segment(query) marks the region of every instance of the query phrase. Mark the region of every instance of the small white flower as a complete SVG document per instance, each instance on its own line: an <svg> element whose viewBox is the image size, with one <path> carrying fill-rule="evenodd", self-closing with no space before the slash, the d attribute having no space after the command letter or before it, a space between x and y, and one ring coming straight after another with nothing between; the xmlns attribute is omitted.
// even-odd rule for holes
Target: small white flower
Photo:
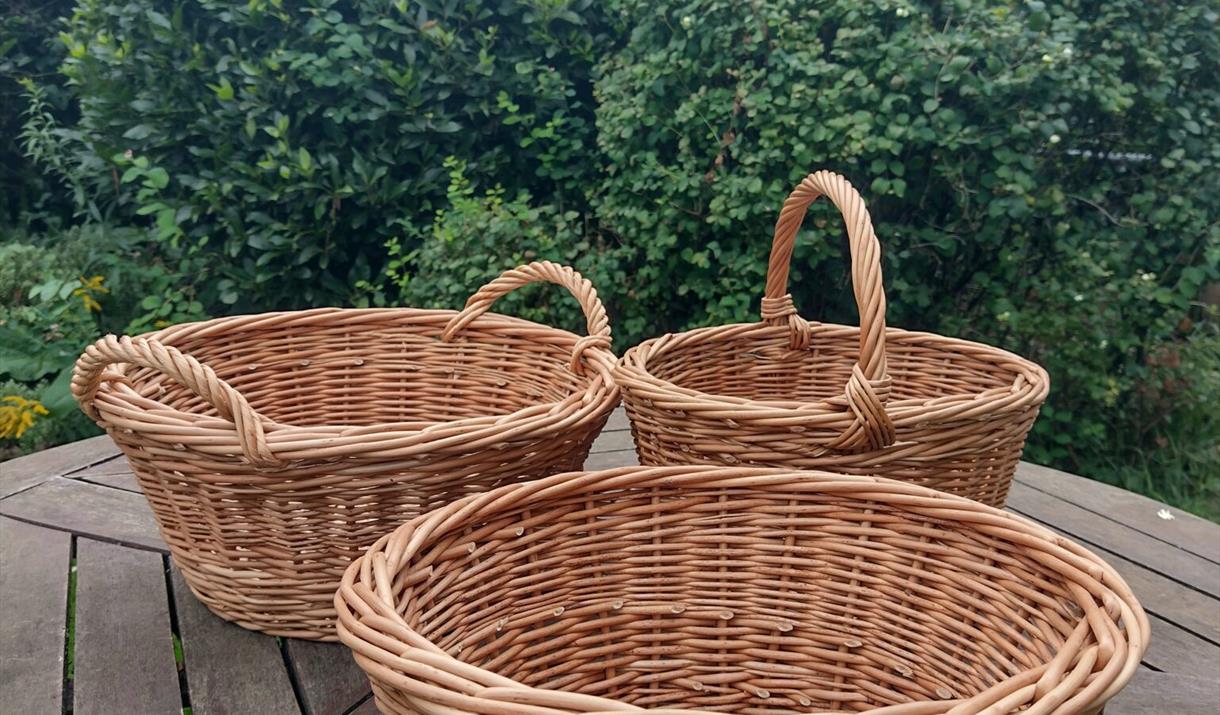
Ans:
<svg viewBox="0 0 1220 715"><path fill-rule="evenodd" d="M903 7L899 7L895 12L896 16L902 18L908 17L910 14L910 9Z"/></svg>
<svg viewBox="0 0 1220 715"><path fill-rule="evenodd" d="M1062 51L1063 55L1070 58L1073 54L1073 50L1071 46L1065 46Z"/></svg>
<svg viewBox="0 0 1220 715"><path fill-rule="evenodd" d="M996 316L996 319L1001 322L1006 322L1010 319L1011 315L1009 311L1004 311Z"/></svg>
<svg viewBox="0 0 1220 715"><path fill-rule="evenodd" d="M680 22L682 27L688 30L692 28L694 24L694 19L691 15L683 16Z"/></svg>
<svg viewBox="0 0 1220 715"><path fill-rule="evenodd" d="M1163 520L1174 520L1175 518L1174 514L1168 509L1162 508L1157 512L1157 516Z"/></svg>
<svg viewBox="0 0 1220 715"><path fill-rule="evenodd" d="M1077 302L1081 302L1085 299L1083 295L1078 293L1074 295L1074 300Z"/></svg>
<svg viewBox="0 0 1220 715"><path fill-rule="evenodd" d="M1145 272L1140 276L1143 281L1150 282L1156 280L1156 274L1152 272Z"/></svg>
<svg viewBox="0 0 1220 715"><path fill-rule="evenodd" d="M1041 59L1043 63L1047 64L1051 64L1054 60L1052 56L1048 53L1042 55Z"/></svg>
<svg viewBox="0 0 1220 715"><path fill-rule="evenodd" d="M1049 139L1050 143L1055 144L1059 143L1061 140L1061 136L1056 133L1050 136Z"/></svg>
<svg viewBox="0 0 1220 715"><path fill-rule="evenodd" d="M133 150L129 148L129 149L125 150L124 155L125 159L132 159L134 155L134 154Z"/></svg>
<svg viewBox="0 0 1220 715"><path fill-rule="evenodd" d="M1103 349L1107 347L1108 347L1108 340L1106 339L1101 339L1099 342L1099 347Z"/></svg>

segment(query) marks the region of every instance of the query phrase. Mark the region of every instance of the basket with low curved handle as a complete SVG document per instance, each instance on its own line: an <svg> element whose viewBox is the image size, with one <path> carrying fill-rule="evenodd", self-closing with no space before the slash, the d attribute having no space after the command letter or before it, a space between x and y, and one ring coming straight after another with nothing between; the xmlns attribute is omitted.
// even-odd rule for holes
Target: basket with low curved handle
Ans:
<svg viewBox="0 0 1220 715"><path fill-rule="evenodd" d="M601 354L598 368L607 378L615 360L610 351L612 340L608 316L591 282L571 268L548 261L538 261L506 271L471 295L462 311L453 317L443 330L441 339L446 342L452 341L466 326L488 311L497 300L516 289L535 282L547 282L566 288L577 300L586 318L587 335L579 339L572 349L571 370L578 375L583 374L585 352L592 349Z"/></svg>
<svg viewBox="0 0 1220 715"><path fill-rule="evenodd" d="M241 393L218 376L213 369L174 347L162 344L154 337L118 337L109 334L88 347L75 364L70 390L87 415L96 421L100 421L94 400L101 383L107 379L106 369L113 365L123 363L160 371L186 387L212 407L224 418L232 422L244 457L254 465L262 467L280 466L282 462L273 453L266 439L265 425L271 422L258 414Z"/></svg>
<svg viewBox="0 0 1220 715"><path fill-rule="evenodd" d="M877 449L889 446L896 439L893 423L885 408L890 386L887 370L885 340L886 331L885 318L886 303L880 261L880 245L873 228L870 215L861 196L844 177L829 171L818 171L805 177L784 202L775 228L761 313L764 323L789 326L791 349L805 349L810 345L811 330L808 323L798 315L787 287L790 261L796 237L809 206L821 196L826 196L842 214L848 233L853 288L860 318L859 355L845 389L846 404L856 417L851 426L826 447L842 451Z"/></svg>
<svg viewBox="0 0 1220 715"><path fill-rule="evenodd" d="M174 326L139 337L104 337L88 348L77 362L71 387L83 410L102 426L125 454L174 560L193 592L216 613L243 626L279 636L334 640L333 594L344 566L377 538L406 519L471 493L573 469L581 464L619 399L608 317L591 284L572 269L540 261L509 270L473 294L462 311L418 308L326 308L232 316ZM567 287L585 312L588 336L487 311L500 296L538 280Z"/></svg>

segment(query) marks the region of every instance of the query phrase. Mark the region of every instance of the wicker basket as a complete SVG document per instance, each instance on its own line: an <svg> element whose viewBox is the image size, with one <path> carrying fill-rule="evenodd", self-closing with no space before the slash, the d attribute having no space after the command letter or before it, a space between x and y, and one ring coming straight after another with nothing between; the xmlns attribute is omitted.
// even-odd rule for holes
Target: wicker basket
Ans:
<svg viewBox="0 0 1220 715"><path fill-rule="evenodd" d="M704 328L648 340L626 352L616 373L631 422L640 462L650 465L702 463L824 469L845 473L879 475L918 483L1002 507L1027 434L1048 391L1049 379L1042 368L1013 354L981 344L930 334L886 328L879 245L862 199L842 176L823 171L807 176L785 202L775 229L760 323ZM786 288L794 240L809 205L825 194L846 218L860 327L809 323L798 316Z"/></svg>
<svg viewBox="0 0 1220 715"><path fill-rule="evenodd" d="M553 715L612 711L768 713L843 711L914 715L1027 712L1096 713L1134 674L1147 644L1149 621L1123 579L1097 556L1029 521L964 498L889 479L742 467L685 466L570 473L472 496L418 518L382 539L346 571L336 598L339 635L368 675L382 713L422 715Z"/></svg>
<svg viewBox="0 0 1220 715"><path fill-rule="evenodd" d="M473 295L462 312L415 309L323 309L228 318L177 326L137 338L106 337L90 347L78 361L72 387L84 410L106 430L127 455L176 562L194 593L218 615L248 628L282 636L334 641L333 595L345 567L379 536L419 514L468 494L518 480L579 468L617 401L607 316L591 284L571 269L549 263L535 263L509 271ZM563 285L576 296L588 320L589 337L486 312L498 297L535 280Z"/></svg>

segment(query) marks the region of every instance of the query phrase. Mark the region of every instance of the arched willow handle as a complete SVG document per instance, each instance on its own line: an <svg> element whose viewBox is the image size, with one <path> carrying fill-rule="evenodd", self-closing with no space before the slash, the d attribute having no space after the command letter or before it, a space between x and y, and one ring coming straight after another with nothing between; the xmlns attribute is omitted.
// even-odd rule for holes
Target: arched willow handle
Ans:
<svg viewBox="0 0 1220 715"><path fill-rule="evenodd" d="M112 365L125 363L159 371L183 385L215 409L224 418L233 423L243 456L254 465L267 467L283 465L281 460L274 455L266 439L263 417L258 414L241 393L219 377L211 368L173 347L165 345L152 337L118 337L110 334L88 347L76 363L71 382L71 391L85 413L97 422L104 421L94 404L97 391L106 378L105 371Z"/></svg>
<svg viewBox="0 0 1220 715"><path fill-rule="evenodd" d="M895 438L893 425L884 407L888 398L890 379L887 373L885 339L886 334L885 315L886 305L880 261L880 246L863 199L844 177L829 171L818 171L805 177L785 201L775 228L762 307L762 318L767 324L788 325L790 332L790 344L793 349L805 349L811 340L809 324L798 315L787 287L790 262L796 237L809 206L821 196L826 196L842 214L847 229L851 258L852 283L860 320L859 356L845 390L846 404L857 415L853 425L829 446L846 451L880 448L892 444Z"/></svg>
<svg viewBox="0 0 1220 715"><path fill-rule="evenodd" d="M463 310L451 319L442 333L442 340L448 342L470 323L489 310L498 299L518 288L536 282L548 282L566 288L578 301L587 321L587 335L579 340L573 348L571 368L574 373L583 374L583 366L587 359L584 352L591 349L605 353L602 367L607 368L613 364L614 357L610 350L612 340L609 321L604 307L591 283L572 268L547 261L540 261L510 269L481 288L468 299Z"/></svg>

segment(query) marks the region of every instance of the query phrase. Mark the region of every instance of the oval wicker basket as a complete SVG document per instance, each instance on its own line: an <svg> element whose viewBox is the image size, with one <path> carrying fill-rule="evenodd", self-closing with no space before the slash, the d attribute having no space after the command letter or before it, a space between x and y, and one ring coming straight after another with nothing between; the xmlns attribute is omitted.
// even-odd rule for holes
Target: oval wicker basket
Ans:
<svg viewBox="0 0 1220 715"><path fill-rule="evenodd" d="M324 309L235 317L177 326L136 338L108 336L89 348L78 361L71 388L85 411L105 429L128 457L175 561L194 593L217 614L247 628L288 637L335 640L333 594L345 567L373 541L414 516L465 495L515 481L578 468L620 397L611 375L615 363L606 313L591 284L569 268L541 261L508 271L473 295L463 311L411 309ZM498 297L533 281L553 282L573 292L588 319L588 337L486 311Z"/></svg>
<svg viewBox="0 0 1220 715"><path fill-rule="evenodd" d="M1048 391L1049 379L1042 367L1005 351L966 340L886 328L879 245L862 198L843 177L824 170L807 176L785 202L775 229L760 323L710 327L648 340L626 352L616 372L642 464L654 465L702 463L816 469L891 477L959 494L996 506L1003 506L1027 434ZM798 316L786 288L794 241L809 204L825 194L842 213L847 225L855 296L861 327L809 323Z"/></svg>
<svg viewBox="0 0 1220 715"><path fill-rule="evenodd" d="M413 520L380 540L346 571L336 596L339 635L368 675L382 713L422 715L545 715L622 711L766 713L861 712L913 715L985 713L1095 713L1131 678L1147 645L1149 620L1123 579L1097 556L1029 521L967 499L894 480L819 472L696 465L569 473L468 497Z"/></svg>

